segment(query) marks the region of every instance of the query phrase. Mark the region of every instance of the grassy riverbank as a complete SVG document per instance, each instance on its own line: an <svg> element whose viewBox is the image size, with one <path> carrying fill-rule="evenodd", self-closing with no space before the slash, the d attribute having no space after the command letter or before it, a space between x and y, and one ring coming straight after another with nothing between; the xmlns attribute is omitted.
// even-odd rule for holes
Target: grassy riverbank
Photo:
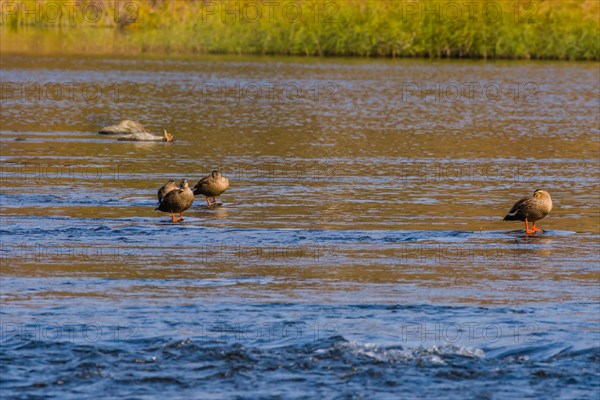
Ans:
<svg viewBox="0 0 600 400"><path fill-rule="evenodd" d="M257 54L327 56L460 58L543 59L600 60L599 32L600 26L600 8L597 0L520 2L514 1L402 1L396 0L320 1L160 1L80 2L78 6L67 0L27 0L18 2L2 2L2 34L12 40L2 40L2 51L27 51L31 46L47 48L58 47L64 52L185 53ZM42 46L45 35L59 38Z"/></svg>

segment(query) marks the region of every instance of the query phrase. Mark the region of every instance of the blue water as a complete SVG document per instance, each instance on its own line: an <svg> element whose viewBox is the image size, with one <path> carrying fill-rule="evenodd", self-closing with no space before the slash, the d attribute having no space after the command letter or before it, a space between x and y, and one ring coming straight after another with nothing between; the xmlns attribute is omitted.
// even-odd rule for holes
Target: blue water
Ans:
<svg viewBox="0 0 600 400"><path fill-rule="evenodd" d="M16 397L40 396L77 399L83 397L154 398L159 391L160 396L207 398L397 398L401 392L408 398L594 398L599 389L600 366L598 285L576 277L597 272L598 264L580 262L598 252L598 235L548 230L542 236L527 237L520 231L432 231L284 229L232 229L201 226L199 218L191 216L182 224L165 223L159 218L83 218L3 217L3 238L13 238L1 248L3 261L1 327L2 391ZM485 299L489 304L473 305L474 299Z"/></svg>
<svg viewBox="0 0 600 400"><path fill-rule="evenodd" d="M4 399L163 398L312 399L466 399L598 399L600 395L600 171L598 167L598 65L594 63L492 63L330 59L324 60L208 57L179 59L2 55L2 81L44 83L48 80L137 84L139 91L134 101L115 103L109 95L94 103L10 100L2 102L0 134L0 397ZM443 82L534 82L539 86L538 102L526 104L512 100L444 103L404 101L399 89L404 81L432 84ZM199 83L273 81L339 84L338 101L260 102L200 101ZM216 167L229 177L233 185L211 209L198 197L182 223L171 223L168 215L156 211L156 190L170 178L195 181ZM541 187L551 192L555 208L539 225L545 233L525 236L522 223L501 221L514 202ZM173 144L123 143L96 133L97 129L125 118L138 119L155 132L166 128L176 136Z"/></svg>
<svg viewBox="0 0 600 400"><path fill-rule="evenodd" d="M191 301L174 301L168 306L132 302L124 299L119 304L81 300L76 312L67 304L30 312L27 325L3 322L2 361L3 393L18 393L23 397L43 393L47 397L78 398L99 392L108 397L152 398L158 391L162 396L216 398L220 397L249 398L315 398L397 398L401 391L410 398L550 398L593 398L598 389L600 350L596 335L574 328L568 314L586 309L591 311L578 319L594 319L597 305L573 302L541 307L472 307L424 305L324 305L291 303L198 305ZM68 284L81 287L104 282L85 282L75 279ZM17 310L3 309L3 318ZM67 282L52 282L57 289Z"/></svg>

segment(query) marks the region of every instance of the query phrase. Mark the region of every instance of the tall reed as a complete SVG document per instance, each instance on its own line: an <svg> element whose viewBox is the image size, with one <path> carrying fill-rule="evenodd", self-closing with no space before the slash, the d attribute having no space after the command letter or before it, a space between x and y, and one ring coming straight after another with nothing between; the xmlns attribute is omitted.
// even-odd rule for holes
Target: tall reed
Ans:
<svg viewBox="0 0 600 400"><path fill-rule="evenodd" d="M596 0L569 1L551 0L532 1L504 0L491 1L425 0L281 0L273 1L259 0L197 1L161 0L139 1L115 0L107 2L80 0L70 16L51 21L42 13L50 7L73 8L73 0L34 0L10 1L2 0L2 23L4 32L19 33L36 26L58 31L66 37L75 32L86 35L88 47L112 49L118 47L130 52L215 53L329 56L457 58L549 59L600 60L600 3ZM15 4L30 10L40 7L41 18L37 18L10 7ZM83 44L71 39L66 46L75 50ZM104 11L98 16L91 13L99 7ZM115 34L104 34L109 29Z"/></svg>

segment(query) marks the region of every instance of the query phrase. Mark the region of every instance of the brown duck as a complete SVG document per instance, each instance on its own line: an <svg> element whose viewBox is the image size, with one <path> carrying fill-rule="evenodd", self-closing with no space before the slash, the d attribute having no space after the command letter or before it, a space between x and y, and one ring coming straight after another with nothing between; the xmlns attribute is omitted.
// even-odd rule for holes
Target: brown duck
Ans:
<svg viewBox="0 0 600 400"><path fill-rule="evenodd" d="M217 170L213 170L211 174L203 178L195 185L194 190L194 195L204 195L206 198L207 205L210 206L217 203L216 197L220 196L221 194L229 188L229 182L228 178L222 176ZM212 198L213 203L210 202L209 198Z"/></svg>
<svg viewBox="0 0 600 400"><path fill-rule="evenodd" d="M158 199L159 205L162 200L164 196L168 193L173 190L179 189L179 187L172 178L169 181L158 190Z"/></svg>
<svg viewBox="0 0 600 400"><path fill-rule="evenodd" d="M164 195L159 205L155 210L158 210L171 213L171 221L176 222L183 221L182 212L188 209L192 206L194 199L194 195L189 186L187 180L183 179L182 178L179 189L173 190ZM174 213L179 213L179 219L175 219Z"/></svg>
<svg viewBox="0 0 600 400"><path fill-rule="evenodd" d="M508 214L504 217L503 221L508 221L517 220L525 222L526 234L529 234L537 232L543 232L543 230L535 227L535 222L540 220L550 213L553 205L549 193L543 190L537 189L531 197L524 197L514 204ZM532 222L533 224L531 230L529 227L528 222Z"/></svg>

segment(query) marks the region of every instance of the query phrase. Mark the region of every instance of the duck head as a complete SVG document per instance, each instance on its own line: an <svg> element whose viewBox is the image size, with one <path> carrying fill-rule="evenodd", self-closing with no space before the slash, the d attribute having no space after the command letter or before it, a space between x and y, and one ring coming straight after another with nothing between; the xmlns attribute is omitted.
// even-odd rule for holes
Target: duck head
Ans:
<svg viewBox="0 0 600 400"><path fill-rule="evenodd" d="M549 193L543 190L539 189L538 189L534 191L533 197L536 198L542 199L546 200L551 198L550 197Z"/></svg>

